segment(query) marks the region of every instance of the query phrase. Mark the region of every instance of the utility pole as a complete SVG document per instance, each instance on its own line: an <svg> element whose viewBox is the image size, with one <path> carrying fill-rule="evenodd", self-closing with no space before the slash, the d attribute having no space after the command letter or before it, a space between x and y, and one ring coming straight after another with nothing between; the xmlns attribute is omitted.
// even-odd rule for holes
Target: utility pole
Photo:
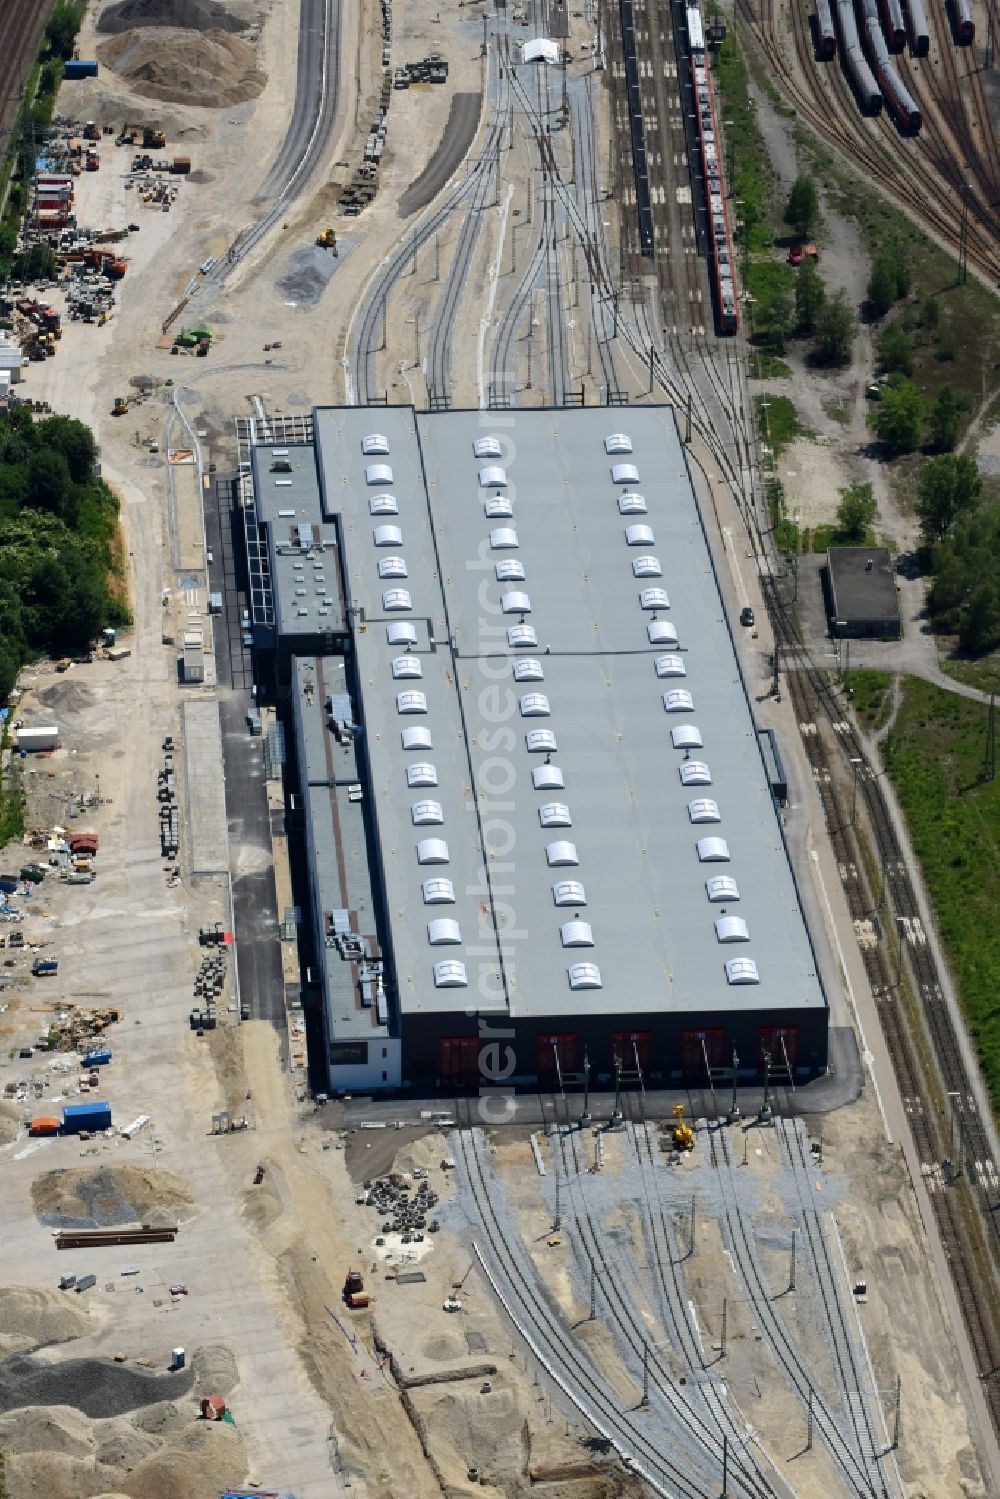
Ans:
<svg viewBox="0 0 1000 1499"><path fill-rule="evenodd" d="M813 1446L813 1390L810 1385L808 1392L807 1417L807 1433L805 1451L811 1451Z"/></svg>
<svg viewBox="0 0 1000 1499"><path fill-rule="evenodd" d="M643 1346L643 1389L642 1398L640 1403L643 1408L649 1406L649 1390L648 1343L644 1341Z"/></svg>
<svg viewBox="0 0 1000 1499"><path fill-rule="evenodd" d="M695 1250L696 1210L696 1201L695 1194L692 1192L689 1226L689 1246L688 1257L692 1257Z"/></svg>
<svg viewBox="0 0 1000 1499"><path fill-rule="evenodd" d="M794 1292L796 1284L796 1230L793 1226L791 1238L790 1269L788 1291Z"/></svg>
<svg viewBox="0 0 1000 1499"><path fill-rule="evenodd" d="M653 394L655 379L654 373L655 347L651 342L649 352L649 395Z"/></svg>
<svg viewBox="0 0 1000 1499"><path fill-rule="evenodd" d="M440 237L436 234L434 240L435 259L434 266L434 274L433 278L434 282L438 282L440 278Z"/></svg>
<svg viewBox="0 0 1000 1499"><path fill-rule="evenodd" d="M692 441L693 392L689 389L687 399L685 433L685 443L689 445Z"/></svg>
<svg viewBox="0 0 1000 1499"><path fill-rule="evenodd" d="M961 286L966 283L968 274L968 225L970 185L966 179L962 186L962 201L960 225L958 281Z"/></svg>
<svg viewBox="0 0 1000 1499"><path fill-rule="evenodd" d="M727 1334L727 1300L724 1296L722 1304L722 1308L720 1338L720 1360L726 1356Z"/></svg>
<svg viewBox="0 0 1000 1499"><path fill-rule="evenodd" d="M553 1231L559 1231L561 1227L561 1202L560 1198L561 1190L561 1179L557 1171L555 1179L555 1210L553 1226Z"/></svg>
<svg viewBox="0 0 1000 1499"><path fill-rule="evenodd" d="M584 1102L580 1122L581 1127L588 1125L591 1121L591 1115L589 1105L590 1067L588 1051L585 1046L585 1052L583 1065L584 1081Z"/></svg>
<svg viewBox="0 0 1000 1499"><path fill-rule="evenodd" d="M623 1115L621 1107L621 1062L619 1057L615 1064L615 1100L610 1122L611 1128L619 1128L623 1122Z"/></svg>
<svg viewBox="0 0 1000 1499"><path fill-rule="evenodd" d="M737 1100L737 1094L739 1059L734 1048L732 1056L733 1075L732 1080L732 1093L731 1102L727 1117L727 1123L732 1124L739 1120L741 1113Z"/></svg>
<svg viewBox="0 0 1000 1499"><path fill-rule="evenodd" d="M413 321L414 323L414 367L418 367L420 362L419 345L419 330L420 314L418 309L414 315Z"/></svg>
<svg viewBox="0 0 1000 1499"><path fill-rule="evenodd" d="M982 778L983 782L991 782L995 780L996 772L996 707L995 694L991 692L988 709L986 745Z"/></svg>
<svg viewBox="0 0 1000 1499"><path fill-rule="evenodd" d="M896 1383L894 1420L893 1427L893 1436L891 1446L891 1450L897 1450L899 1445L900 1427L901 1397L901 1378L897 1374Z"/></svg>
<svg viewBox="0 0 1000 1499"><path fill-rule="evenodd" d="M722 1463L722 1485L720 1499L727 1499L728 1493L728 1433L723 1432Z"/></svg>
<svg viewBox="0 0 1000 1499"><path fill-rule="evenodd" d="M596 1269L592 1258L590 1264L590 1311L589 1320L592 1321L596 1319Z"/></svg>
<svg viewBox="0 0 1000 1499"><path fill-rule="evenodd" d="M762 1104L758 1114L758 1124L767 1125L773 1123L773 1113L770 1100L770 1073L771 1057L769 1052L765 1051L763 1055L764 1081L764 1094Z"/></svg>
<svg viewBox="0 0 1000 1499"><path fill-rule="evenodd" d="M859 767L863 766L864 762L861 757L851 757L850 762L853 769L853 783L851 817L851 825L854 826L856 817L857 791L858 789L859 771Z"/></svg>

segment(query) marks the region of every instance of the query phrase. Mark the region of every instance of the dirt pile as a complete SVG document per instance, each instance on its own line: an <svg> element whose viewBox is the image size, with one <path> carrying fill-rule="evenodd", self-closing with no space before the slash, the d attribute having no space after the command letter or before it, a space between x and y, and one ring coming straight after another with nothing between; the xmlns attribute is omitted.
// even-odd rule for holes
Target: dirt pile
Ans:
<svg viewBox="0 0 1000 1499"><path fill-rule="evenodd" d="M89 1499L177 1499L218 1493L240 1481L247 1468L238 1432L227 1425L200 1422L190 1407L164 1438L149 1435L130 1417L91 1421L69 1408L51 1407L44 1410L24 1409L0 1419L0 1442L5 1450L5 1493L12 1499Z"/></svg>
<svg viewBox="0 0 1000 1499"><path fill-rule="evenodd" d="M92 1331L94 1325L86 1308L78 1304L78 1298L71 1301L62 1292L39 1290L22 1286L0 1287L0 1351L5 1353L24 1352L51 1344L68 1341Z"/></svg>
<svg viewBox="0 0 1000 1499"><path fill-rule="evenodd" d="M0 1103L0 1145L5 1145L16 1139L19 1131L21 1110L17 1104Z"/></svg>
<svg viewBox="0 0 1000 1499"><path fill-rule="evenodd" d="M230 12L212 0L122 0L104 9L96 29L103 34L117 34L133 29L153 27L187 29L203 32L213 30L231 33L247 29L249 23Z"/></svg>
<svg viewBox="0 0 1000 1499"><path fill-rule="evenodd" d="M180 1177L170 1171L124 1164L90 1168L76 1168L46 1172L32 1183L32 1203L40 1221L52 1228L98 1228L138 1222L152 1226L173 1224L190 1214L192 1199L186 1185Z"/></svg>
<svg viewBox="0 0 1000 1499"><path fill-rule="evenodd" d="M185 1395L193 1384L194 1372L188 1369L169 1374L157 1374L98 1358L73 1359L50 1363L37 1359L16 1355L0 1363L0 1411L7 1412L23 1406L69 1406L96 1420L127 1414L142 1407Z"/></svg>
<svg viewBox="0 0 1000 1499"><path fill-rule="evenodd" d="M258 70L255 50L244 41L219 29L204 31L151 27L117 34L97 49L99 60L129 84L137 94L154 99L203 107L228 107L258 96L264 88L267 76Z"/></svg>

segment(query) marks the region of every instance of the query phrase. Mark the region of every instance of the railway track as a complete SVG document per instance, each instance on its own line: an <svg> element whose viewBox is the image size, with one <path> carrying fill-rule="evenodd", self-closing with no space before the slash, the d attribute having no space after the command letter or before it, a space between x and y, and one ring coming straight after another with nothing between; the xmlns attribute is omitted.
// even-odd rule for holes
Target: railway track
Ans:
<svg viewBox="0 0 1000 1499"><path fill-rule="evenodd" d="M7 148L7 134L15 123L24 88L38 51L43 30L55 0L7 0L0 23L0 134Z"/></svg>

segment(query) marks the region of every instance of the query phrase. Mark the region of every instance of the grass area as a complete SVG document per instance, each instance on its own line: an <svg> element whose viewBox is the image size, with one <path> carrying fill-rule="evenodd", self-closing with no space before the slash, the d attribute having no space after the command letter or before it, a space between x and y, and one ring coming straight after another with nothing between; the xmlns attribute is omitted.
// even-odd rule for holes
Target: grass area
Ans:
<svg viewBox="0 0 1000 1499"><path fill-rule="evenodd" d="M754 397L759 435L776 458L792 442L806 431L799 422L796 409L791 399L786 396L758 395Z"/></svg>
<svg viewBox="0 0 1000 1499"><path fill-rule="evenodd" d="M19 841L23 834L25 826L24 813L25 809L23 785L20 764L13 753L6 719L0 741L0 849L14 841Z"/></svg>
<svg viewBox="0 0 1000 1499"><path fill-rule="evenodd" d="M811 548L804 548L820 554L831 548L866 546L876 546L882 544L873 528L869 528L861 538L844 535L839 529L836 522L816 526L812 532Z"/></svg>
<svg viewBox="0 0 1000 1499"><path fill-rule="evenodd" d="M792 375L791 367L781 358L773 354L754 348L751 352L750 364L752 377L763 380L776 379L791 379Z"/></svg>
<svg viewBox="0 0 1000 1499"><path fill-rule="evenodd" d="M986 741L986 708L919 679L905 678L901 709L886 743L886 759L906 815L958 991L996 1113L1000 1113L1000 996L996 987L1000 967L1000 930L994 916L1000 904L1000 781L980 781Z"/></svg>
<svg viewBox="0 0 1000 1499"><path fill-rule="evenodd" d="M852 692L852 707L862 727L869 733L877 732L889 719L892 709L892 673L872 670L857 670L850 673L849 682Z"/></svg>
<svg viewBox="0 0 1000 1499"><path fill-rule="evenodd" d="M757 126L754 108L749 95L747 68L730 29L716 57L716 80L722 107L727 155L725 170L735 196L741 203L741 219L746 233L746 250L751 254L769 247L772 237L768 222L770 197L773 189L774 177L766 147Z"/></svg>
<svg viewBox="0 0 1000 1499"><path fill-rule="evenodd" d="M993 653L977 660L958 660L941 657L941 665L945 673L957 681L985 692L993 692L1000 696L1000 653Z"/></svg>

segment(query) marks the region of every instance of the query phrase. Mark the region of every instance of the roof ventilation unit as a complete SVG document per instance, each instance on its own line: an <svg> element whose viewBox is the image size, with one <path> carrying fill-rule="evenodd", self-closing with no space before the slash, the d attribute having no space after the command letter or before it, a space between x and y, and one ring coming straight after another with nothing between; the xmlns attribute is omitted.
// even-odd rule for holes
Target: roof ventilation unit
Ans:
<svg viewBox="0 0 1000 1499"><path fill-rule="evenodd" d="M440 904L455 903L455 895L453 881L443 878L426 879L422 884L422 891L424 904Z"/></svg>
<svg viewBox="0 0 1000 1499"><path fill-rule="evenodd" d="M535 716L550 716L550 705L548 697L541 693L527 693L520 698L520 712L522 717Z"/></svg>
<svg viewBox="0 0 1000 1499"><path fill-rule="evenodd" d="M681 762L679 769L682 785L689 786L712 785L712 778L709 766L705 762L696 760L686 760Z"/></svg>
<svg viewBox="0 0 1000 1499"><path fill-rule="evenodd" d="M496 495L487 499L484 504L484 512L487 518L510 518L513 514L513 505L511 499L505 495Z"/></svg>
<svg viewBox="0 0 1000 1499"><path fill-rule="evenodd" d="M684 661L679 655L667 654L657 658L655 662L656 674L658 678L675 677L682 677L686 675L686 669Z"/></svg>
<svg viewBox="0 0 1000 1499"><path fill-rule="evenodd" d="M548 764L536 766L532 770L532 781L534 789L539 790L563 789L565 784L563 771L559 767Z"/></svg>
<svg viewBox="0 0 1000 1499"><path fill-rule="evenodd" d="M467 987L467 979L465 963L454 960L436 962L433 966L434 982L436 988L457 987Z"/></svg>
<svg viewBox="0 0 1000 1499"><path fill-rule="evenodd" d="M702 862L729 862L730 854L726 840L717 836L709 836L698 840L697 845L698 858Z"/></svg>
<svg viewBox="0 0 1000 1499"><path fill-rule="evenodd" d="M643 514L647 513L647 503L644 496L635 492L622 492L618 498L618 508L621 515Z"/></svg>
<svg viewBox="0 0 1000 1499"><path fill-rule="evenodd" d="M556 751L557 747L556 735L550 730L546 729L534 729L527 732L525 736L526 747L529 753L551 753Z"/></svg>
<svg viewBox="0 0 1000 1499"><path fill-rule="evenodd" d="M719 875L706 879L705 886L709 901L713 903L720 903L726 901L736 901L740 899L738 887L736 881L730 876Z"/></svg>
<svg viewBox="0 0 1000 1499"><path fill-rule="evenodd" d="M502 457L502 445L498 438L491 436L487 436L477 439L474 443L474 456L479 459L496 459Z"/></svg>
<svg viewBox="0 0 1000 1499"><path fill-rule="evenodd" d="M542 827L572 827L572 821L570 810L566 804L555 802L544 804L539 809L539 818Z"/></svg>
<svg viewBox="0 0 1000 1499"><path fill-rule="evenodd" d="M632 564L633 575L637 578L656 577L662 577L662 569L659 559L651 555L645 555L633 559Z"/></svg>
<svg viewBox="0 0 1000 1499"><path fill-rule="evenodd" d="M422 664L419 657L412 655L405 655L396 658L391 662L392 675L394 679L422 678Z"/></svg>
<svg viewBox="0 0 1000 1499"><path fill-rule="evenodd" d="M654 587L643 590L639 596L641 608L645 610L669 609L669 597L663 588Z"/></svg>
<svg viewBox="0 0 1000 1499"><path fill-rule="evenodd" d="M365 471L366 485L371 486L393 483L393 472L389 464L375 463L366 466Z"/></svg>
<svg viewBox="0 0 1000 1499"><path fill-rule="evenodd" d="M449 863L449 854L447 842L443 839L433 838L420 840L417 845L417 853L418 863L422 865L445 864Z"/></svg>
<svg viewBox="0 0 1000 1499"><path fill-rule="evenodd" d="M438 776L436 768L431 762L415 762L406 767L406 779L408 787L417 787L436 786L438 782Z"/></svg>
<svg viewBox="0 0 1000 1499"><path fill-rule="evenodd" d="M546 845L546 857L549 867L568 866L575 866L580 864L576 847L572 842L560 840Z"/></svg>
<svg viewBox="0 0 1000 1499"><path fill-rule="evenodd" d="M489 536L489 542L491 550L516 549L519 544L516 529L507 527L491 529Z"/></svg>
<svg viewBox="0 0 1000 1499"><path fill-rule="evenodd" d="M725 967L727 979L730 985L760 984L756 961L742 957L726 960Z"/></svg>
<svg viewBox="0 0 1000 1499"><path fill-rule="evenodd" d="M506 472L502 467L490 465L479 469L479 486L484 489L496 487L506 487L508 482Z"/></svg>
<svg viewBox="0 0 1000 1499"><path fill-rule="evenodd" d="M412 602L410 592L404 589L390 589L382 593L382 605L385 612L404 612L412 609Z"/></svg>
<svg viewBox="0 0 1000 1499"><path fill-rule="evenodd" d="M665 711L669 713L694 711L693 696L685 689L673 689L663 694L663 700Z"/></svg>
<svg viewBox="0 0 1000 1499"><path fill-rule="evenodd" d="M431 945L459 945L462 940L459 924L455 919L439 918L428 922L427 927L428 939Z"/></svg>
<svg viewBox="0 0 1000 1499"><path fill-rule="evenodd" d="M534 627L526 624L519 624L507 629L507 642L509 647L516 649L526 647L536 647L538 643L537 632Z"/></svg>
<svg viewBox="0 0 1000 1499"><path fill-rule="evenodd" d="M671 730L671 740L674 748L682 749L703 748L703 741L700 729L694 725L679 725Z"/></svg>
<svg viewBox="0 0 1000 1499"><path fill-rule="evenodd" d="M398 515L398 503L394 495L386 493L371 496L369 503L369 510L371 515Z"/></svg>
<svg viewBox="0 0 1000 1499"><path fill-rule="evenodd" d="M522 658L514 662L513 671L515 681L539 681L544 679L544 672L541 662L534 658Z"/></svg>
<svg viewBox="0 0 1000 1499"><path fill-rule="evenodd" d="M443 808L439 802L431 800L421 800L411 805L411 820L414 826L435 825L442 825L444 821Z"/></svg>
<svg viewBox="0 0 1000 1499"><path fill-rule="evenodd" d="M373 535L375 547L403 546L403 535L400 527L394 525L386 524L377 526L374 530Z"/></svg>
<svg viewBox="0 0 1000 1499"><path fill-rule="evenodd" d="M636 523L626 527L625 532L627 546L650 545L654 544L654 531L648 524Z"/></svg>
<svg viewBox="0 0 1000 1499"><path fill-rule="evenodd" d="M364 456L388 455L389 451L388 438L382 434L375 433L364 437L362 441L362 452Z"/></svg>
<svg viewBox="0 0 1000 1499"><path fill-rule="evenodd" d="M743 918L726 915L716 920L715 925L717 940L721 943L746 942L750 940L749 930L746 922Z"/></svg>
<svg viewBox="0 0 1000 1499"><path fill-rule="evenodd" d="M523 582L525 578L525 567L520 561L506 560L495 564L495 574L497 582Z"/></svg>
<svg viewBox="0 0 1000 1499"><path fill-rule="evenodd" d="M594 947L593 929L589 923L581 920L574 920L562 924L560 928L561 943L564 948L577 947Z"/></svg>
<svg viewBox="0 0 1000 1499"><path fill-rule="evenodd" d="M647 633L650 643L654 645L676 645L678 641L678 634L676 626L672 622L655 620L649 622L647 626Z"/></svg>
<svg viewBox="0 0 1000 1499"><path fill-rule="evenodd" d="M525 592L517 590L512 590L501 595L501 609L504 614L518 614L531 612L530 596Z"/></svg>
<svg viewBox="0 0 1000 1499"><path fill-rule="evenodd" d="M387 643L391 645L415 645L417 641L417 630L415 625L407 622L398 622L387 625Z"/></svg>
<svg viewBox="0 0 1000 1499"><path fill-rule="evenodd" d="M378 574L381 579L394 578L404 578L408 576L407 564L402 557L393 556L380 559L378 563Z"/></svg>
<svg viewBox="0 0 1000 1499"><path fill-rule="evenodd" d="M633 450L632 440L627 434L617 433L605 437L605 451L607 455L631 454Z"/></svg>
<svg viewBox="0 0 1000 1499"><path fill-rule="evenodd" d="M582 962L570 965L567 971L571 990L598 989L603 988L600 970L596 964Z"/></svg>
<svg viewBox="0 0 1000 1499"><path fill-rule="evenodd" d="M404 750L428 750L432 748L432 735L429 728L413 726L402 729L402 746Z"/></svg>
<svg viewBox="0 0 1000 1499"><path fill-rule="evenodd" d="M423 714L427 712L427 703L426 696L422 691L411 690L398 693L396 698L397 714Z"/></svg>
<svg viewBox="0 0 1000 1499"><path fill-rule="evenodd" d="M556 882L551 888L556 907L575 906L586 906L587 902L585 888L581 882L574 880L564 880Z"/></svg>
<svg viewBox="0 0 1000 1499"><path fill-rule="evenodd" d="M633 463L620 463L612 466L611 473L612 481L616 484L630 484L639 482L639 471Z"/></svg>
<svg viewBox="0 0 1000 1499"><path fill-rule="evenodd" d="M705 798L692 799L688 804L688 814L692 824L721 822L721 817L718 805L713 799Z"/></svg>

